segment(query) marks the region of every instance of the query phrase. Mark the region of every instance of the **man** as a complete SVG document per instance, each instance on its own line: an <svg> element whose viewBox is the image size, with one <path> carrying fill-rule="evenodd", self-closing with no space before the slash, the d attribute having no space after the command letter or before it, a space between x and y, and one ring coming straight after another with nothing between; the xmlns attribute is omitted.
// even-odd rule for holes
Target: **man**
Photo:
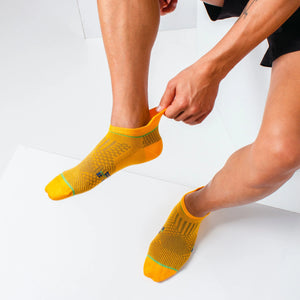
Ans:
<svg viewBox="0 0 300 300"><path fill-rule="evenodd" d="M220 82L237 63L262 41L268 37L269 47L261 65L272 67L271 81L261 128L255 141L232 154L224 166L212 179L209 183L185 194L174 208L165 224L150 245L144 266L144 274L156 281L163 281L176 273L188 259L193 248L201 221L212 211L222 208L245 204L259 200L274 192L290 178L300 166L300 17L299 0L243 0L210 0L205 6L212 20L236 16L240 17L229 31L216 46L193 64L182 71L169 81L157 111L148 108L147 89L149 63L151 51L159 26L160 15L172 12L176 6L177 0L98 0L98 9L103 39L110 70L113 95L113 107L110 127L107 134L90 154L77 166L59 175L47 185L46 190L50 198L57 200L87 191L115 172L131 164L141 163L153 159L159 155L162 149L162 143L158 130L159 120L163 113L166 117L192 125L201 123L212 110Z"/></svg>

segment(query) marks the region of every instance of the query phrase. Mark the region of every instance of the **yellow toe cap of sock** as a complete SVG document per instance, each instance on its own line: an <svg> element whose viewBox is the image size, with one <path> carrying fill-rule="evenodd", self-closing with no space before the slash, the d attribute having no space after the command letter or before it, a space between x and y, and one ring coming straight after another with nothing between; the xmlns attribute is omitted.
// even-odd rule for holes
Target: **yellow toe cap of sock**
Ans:
<svg viewBox="0 0 300 300"><path fill-rule="evenodd" d="M148 256L147 255L144 265L144 275L148 277L157 282L160 282L165 280L177 273L177 271L166 266L164 266L158 262L155 261Z"/></svg>
<svg viewBox="0 0 300 300"><path fill-rule="evenodd" d="M61 175L59 175L53 179L45 188L45 190L48 194L49 198L50 198L53 200L60 200L68 197L73 195L74 194L72 189L70 188Z"/></svg>

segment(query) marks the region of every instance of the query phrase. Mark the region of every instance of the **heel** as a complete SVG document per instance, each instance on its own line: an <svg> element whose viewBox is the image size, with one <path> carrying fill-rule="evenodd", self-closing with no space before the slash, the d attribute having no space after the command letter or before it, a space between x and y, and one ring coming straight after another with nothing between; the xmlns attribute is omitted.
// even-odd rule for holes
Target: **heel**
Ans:
<svg viewBox="0 0 300 300"><path fill-rule="evenodd" d="M161 153L163 148L163 144L161 138L160 140L145 147L137 151L133 156L131 162L131 164L139 164L147 162L152 160L159 156ZM124 166L121 167L125 167L125 164Z"/></svg>
<svg viewBox="0 0 300 300"><path fill-rule="evenodd" d="M163 149L163 143L161 138L160 140L144 148L145 156L145 161L149 161L154 159L160 155Z"/></svg>

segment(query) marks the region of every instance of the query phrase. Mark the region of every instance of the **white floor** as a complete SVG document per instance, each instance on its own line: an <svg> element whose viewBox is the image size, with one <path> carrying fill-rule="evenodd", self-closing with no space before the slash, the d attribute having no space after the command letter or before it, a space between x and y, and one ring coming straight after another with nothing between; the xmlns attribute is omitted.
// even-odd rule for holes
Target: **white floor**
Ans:
<svg viewBox="0 0 300 300"><path fill-rule="evenodd" d="M32 300L127 299L178 299L198 298L210 300L254 300L298 300L300 296L299 283L300 269L299 238L300 214L256 204L214 212L202 223L195 249L190 260L179 274L161 284L157 284L143 275L143 265L149 244L164 222L170 211L188 189L183 186L122 171L112 176L90 192L57 202L49 199L44 191L44 187L53 176L79 162L72 159L22 146L19 146L0 183L1 208L0 213L0 283L0 298L7 300Z"/></svg>

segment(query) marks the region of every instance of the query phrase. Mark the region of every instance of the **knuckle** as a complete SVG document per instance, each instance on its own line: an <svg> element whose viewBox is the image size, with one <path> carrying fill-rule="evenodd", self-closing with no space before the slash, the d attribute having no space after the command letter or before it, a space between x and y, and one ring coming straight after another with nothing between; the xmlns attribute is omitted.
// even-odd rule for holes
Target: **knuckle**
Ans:
<svg viewBox="0 0 300 300"><path fill-rule="evenodd" d="M178 104L178 108L181 110L185 109L186 108L186 104L183 102L181 102Z"/></svg>
<svg viewBox="0 0 300 300"><path fill-rule="evenodd" d="M186 98L180 98L182 99L178 99L178 106L180 109L184 109L187 108L188 104L188 102Z"/></svg>
<svg viewBox="0 0 300 300"><path fill-rule="evenodd" d="M199 108L194 106L193 105L190 109L190 112L193 114L197 113L199 110Z"/></svg>
<svg viewBox="0 0 300 300"><path fill-rule="evenodd" d="M167 118L171 118L172 120L173 116L168 110L168 108L165 112L165 115Z"/></svg>

